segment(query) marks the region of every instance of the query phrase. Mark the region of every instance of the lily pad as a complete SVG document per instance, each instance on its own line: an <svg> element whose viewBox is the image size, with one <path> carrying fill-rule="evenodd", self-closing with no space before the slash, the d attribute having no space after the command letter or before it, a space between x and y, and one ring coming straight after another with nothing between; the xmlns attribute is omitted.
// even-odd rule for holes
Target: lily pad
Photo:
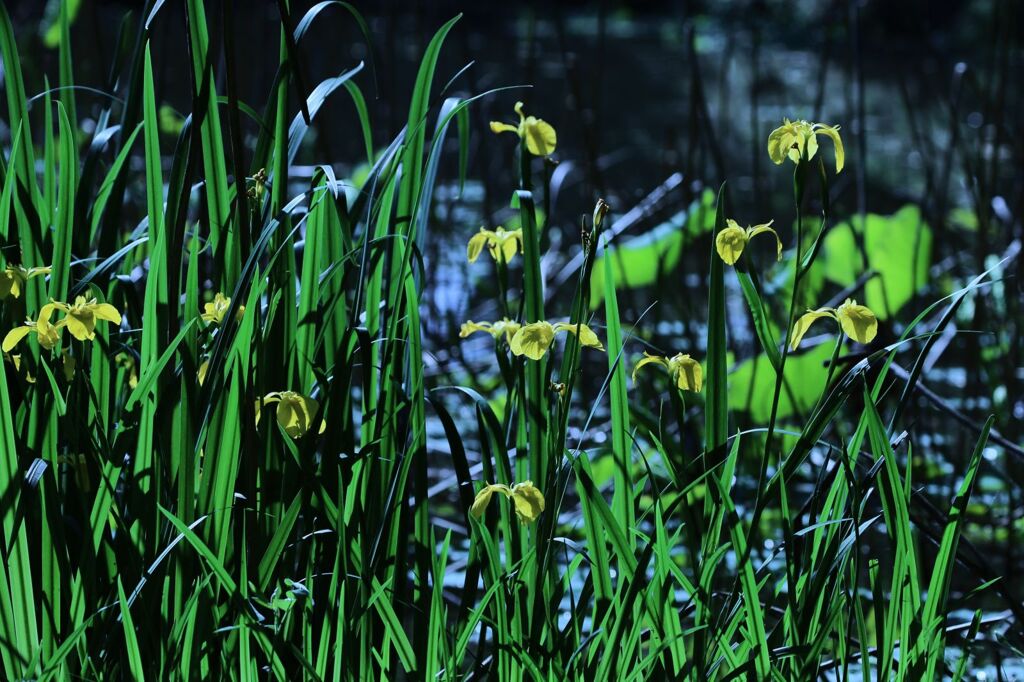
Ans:
<svg viewBox="0 0 1024 682"><path fill-rule="evenodd" d="M714 225L714 193L706 189L701 197L693 201L687 209L676 214L661 224L641 235L610 248L596 260L591 277L591 304L593 308L599 307L603 301L605 268L604 259L611 258L616 288L639 288L654 285L660 275L670 272L677 266L684 246L695 237L712 230Z"/></svg>
<svg viewBox="0 0 1024 682"><path fill-rule="evenodd" d="M919 208L914 205L907 205L891 215L867 214L862 227L858 217L835 225L825 237L822 260L827 278L841 286L851 286L865 269L875 270L879 274L866 283L863 302L882 320L898 312L926 282L931 259L932 235L930 227L923 221ZM863 234L865 250L868 262L866 267L855 240L855 233Z"/></svg>
<svg viewBox="0 0 1024 682"><path fill-rule="evenodd" d="M798 411L803 414L809 413L824 390L827 374L827 363L834 348L834 343L823 343L805 352L790 355L786 362L785 375L789 390L784 387L780 397L778 419L784 419L793 415ZM776 378L776 373L767 356L763 354L742 362L729 377L729 393L732 408L748 412L754 422L765 423L769 420Z"/></svg>

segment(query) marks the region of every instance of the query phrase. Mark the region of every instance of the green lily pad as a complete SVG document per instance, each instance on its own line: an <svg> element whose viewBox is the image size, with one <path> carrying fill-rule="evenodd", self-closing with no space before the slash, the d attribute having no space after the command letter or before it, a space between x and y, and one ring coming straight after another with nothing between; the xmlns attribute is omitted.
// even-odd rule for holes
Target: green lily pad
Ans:
<svg viewBox="0 0 1024 682"><path fill-rule="evenodd" d="M687 209L676 214L661 224L641 235L608 249L595 261L591 278L591 307L597 309L603 302L605 269L604 259L611 257L616 289L639 288L654 285L660 275L672 271L678 264L684 246L695 237L712 230L714 226L714 193L706 189L700 198L693 201Z"/></svg>
<svg viewBox="0 0 1024 682"><path fill-rule="evenodd" d="M826 277L840 286L851 286L860 274L870 267L879 275L866 283L864 302L882 320L898 312L926 282L931 259L932 235L930 227L923 221L919 207L907 205L891 215L866 214L863 227L857 217L835 225L825 237L822 255ZM855 240L855 231L864 235L864 244L868 262L866 267Z"/></svg>

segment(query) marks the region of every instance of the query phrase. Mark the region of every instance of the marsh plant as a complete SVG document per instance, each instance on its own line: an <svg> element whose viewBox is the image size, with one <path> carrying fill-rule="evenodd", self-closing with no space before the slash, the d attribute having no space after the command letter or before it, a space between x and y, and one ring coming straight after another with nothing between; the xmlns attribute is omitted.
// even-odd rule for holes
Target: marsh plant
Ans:
<svg viewBox="0 0 1024 682"><path fill-rule="evenodd" d="M0 676L6 679L454 679L532 680L927 679L964 674L982 615L953 630L953 603L958 546L992 420L984 425L926 556L910 513L916 495L899 416L909 393L893 395L886 375L896 353L924 354L987 274L897 326L856 301L863 282L807 311L804 289L832 223L829 194L847 159L839 126L786 119L774 131L756 131L782 187L792 184L793 229L764 215L744 228L756 208L730 205L728 183L718 191L698 274L701 341L658 346L618 310L612 205L582 206L573 296L548 297L542 253L550 246L549 179L559 149L552 103L515 101L524 91L502 89L459 98L434 73L453 18L426 45L401 134L381 146L367 107L368 70L361 63L310 88L300 71L306 31L329 9L366 26L347 3L319 3L302 16L282 15L277 76L267 79L264 103L237 100L232 50L217 53L202 0L184 0L193 105L176 130L167 130L155 81L152 35L166 19L160 1L128 25L117 97L103 100L88 131L79 126L84 96L75 86L69 1L57 3L59 75L52 83L25 83L9 13L0 7L0 29L9 138L0 167L0 308L5 372L0 373ZM423 246L437 219L431 208L440 174L453 156L463 177L471 138L505 157L516 178L506 225L457 225L467 260L497 313L487 321L465 320L448 345L493 342L492 382L425 377ZM362 177L339 179L327 157L296 192L295 155L320 150L304 138L328 96L352 106L366 155ZM747 312L773 378L762 424L737 429L727 306ZM810 345L831 344L824 389L801 419L779 409L795 377L785 369ZM520 120L473 127L468 113L485 98L512 109ZM603 429L612 468L599 473L596 454L573 433ZM778 262L789 285L766 290L761 265ZM754 498L733 497L740 476ZM792 482L816 479L812 493ZM428 447L428 430L445 444Z"/></svg>

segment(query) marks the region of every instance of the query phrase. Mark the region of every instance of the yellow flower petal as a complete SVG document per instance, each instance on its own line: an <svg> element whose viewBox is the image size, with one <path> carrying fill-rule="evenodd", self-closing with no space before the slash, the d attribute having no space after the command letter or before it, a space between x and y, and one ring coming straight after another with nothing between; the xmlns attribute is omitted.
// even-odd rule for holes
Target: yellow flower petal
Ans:
<svg viewBox="0 0 1024 682"><path fill-rule="evenodd" d="M118 325L120 325L122 319L120 314L113 305L102 303L94 306L92 310L96 318L108 321Z"/></svg>
<svg viewBox="0 0 1024 682"><path fill-rule="evenodd" d="M545 501L543 495L530 481L525 481L515 485L512 489L512 497L516 514L522 524L534 522L545 509Z"/></svg>
<svg viewBox="0 0 1024 682"><path fill-rule="evenodd" d="M495 234L494 244L491 249L491 254L496 260L499 252L505 263L509 263L520 249L522 234L522 230L506 231L499 227Z"/></svg>
<svg viewBox="0 0 1024 682"><path fill-rule="evenodd" d="M555 129L544 120L529 116L523 122L521 135L525 140L528 151L535 156L548 156L554 152L557 144L557 135Z"/></svg>
<svg viewBox="0 0 1024 682"><path fill-rule="evenodd" d="M491 131L498 134L508 132L518 133L518 127L513 125L503 123L495 121L490 121L490 127Z"/></svg>
<svg viewBox="0 0 1024 682"><path fill-rule="evenodd" d="M815 124L814 129L815 135L819 134L824 135L830 138L834 144L836 165L836 173L841 172L844 166L845 158L845 154L843 144L839 134L839 126L831 126L823 124Z"/></svg>
<svg viewBox="0 0 1024 682"><path fill-rule="evenodd" d="M502 320L495 322L491 330L491 334L496 340L504 333L506 342L510 344L513 337L519 330L522 325L507 318L503 318Z"/></svg>
<svg viewBox="0 0 1024 682"><path fill-rule="evenodd" d="M770 134L768 140L768 152L771 159L776 165L782 164L788 156L790 150L796 141L795 130L792 124L788 119L784 119L783 125L773 130Z"/></svg>
<svg viewBox="0 0 1024 682"><path fill-rule="evenodd" d="M276 408L276 417L279 424L291 438L300 438L308 426L301 422L302 417L301 413L296 407L295 403L290 399L283 397Z"/></svg>
<svg viewBox="0 0 1024 682"><path fill-rule="evenodd" d="M857 304L855 300L847 299L837 310L837 316L843 330L849 337L862 344L870 343L876 336L878 323L875 315L868 307Z"/></svg>
<svg viewBox="0 0 1024 682"><path fill-rule="evenodd" d="M540 360L548 350L554 338L554 327L548 322L541 321L522 326L514 335L510 343L510 347L514 355L520 356L524 355L532 360Z"/></svg>
<svg viewBox="0 0 1024 682"><path fill-rule="evenodd" d="M638 371L643 367L650 364L657 364L668 368L668 363L665 357L650 354L645 351L644 353L644 357L636 363L632 373L632 380L635 384Z"/></svg>
<svg viewBox="0 0 1024 682"><path fill-rule="evenodd" d="M71 334L77 339L81 341L90 340L94 338L95 319L91 312L81 310L76 312L70 313L64 319L62 323L66 325Z"/></svg>
<svg viewBox="0 0 1024 682"><path fill-rule="evenodd" d="M772 234L775 238L777 245L777 260L781 260L781 256L783 247L781 240L775 230L770 227L774 221L772 220L765 224L757 225L747 229L747 237L748 241L758 234L767 232Z"/></svg>
<svg viewBox="0 0 1024 682"><path fill-rule="evenodd" d="M226 296L221 292L217 292L214 297L213 301L204 304L204 313L201 314L201 318L205 321L217 324L221 324L223 319L230 307L231 303L231 298Z"/></svg>
<svg viewBox="0 0 1024 682"><path fill-rule="evenodd" d="M720 231L716 238L716 249L719 255L724 262L729 265L734 265L741 255L747 243L748 239L747 232L731 219L727 221L728 226Z"/></svg>
<svg viewBox="0 0 1024 682"><path fill-rule="evenodd" d="M474 333L483 332L492 333L492 325L488 322L479 322L479 323L469 320L461 325L459 336L461 338L465 338Z"/></svg>
<svg viewBox="0 0 1024 682"><path fill-rule="evenodd" d="M469 263L474 263L479 257L483 249L487 244L493 233L480 227L480 231L471 238L467 245L467 259Z"/></svg>
<svg viewBox="0 0 1024 682"><path fill-rule="evenodd" d="M700 392L702 388L702 381L703 373L701 365L689 355L679 353L668 361L670 372L677 385L680 390L686 390L696 392Z"/></svg>
<svg viewBox="0 0 1024 682"><path fill-rule="evenodd" d="M578 339L581 345L603 351L605 350L596 334L585 324L579 324L579 334ZM572 323L558 323L554 325L555 331L565 331L575 335L577 331L577 325Z"/></svg>
<svg viewBox="0 0 1024 682"><path fill-rule="evenodd" d="M817 150L817 144L811 123L802 120L794 121L784 119L784 123L770 133L768 143L768 153L774 163L781 164L787 158L798 164L804 159L812 159Z"/></svg>
<svg viewBox="0 0 1024 682"><path fill-rule="evenodd" d="M48 266L44 266L42 267L33 267L29 268L26 272L26 280L37 276L41 276L51 274L52 268Z"/></svg>
<svg viewBox="0 0 1024 682"><path fill-rule="evenodd" d="M805 122L801 122L802 125L807 127L801 129L802 143L803 143L807 160L813 159L817 151L818 147L816 136L812 133L809 125ZM793 155L793 152L791 152L791 159ZM799 160L793 160L796 162Z"/></svg>
<svg viewBox="0 0 1024 682"><path fill-rule="evenodd" d="M800 342L808 330L811 324L818 319L826 317L837 319L835 311L830 308L822 308L817 310L807 312L798 319L793 329L790 345L792 350L796 350Z"/></svg>
<svg viewBox="0 0 1024 682"><path fill-rule="evenodd" d="M36 327L35 323L29 323L15 328L8 332L3 341L2 346L3 352L8 353L30 333L36 331Z"/></svg>
<svg viewBox="0 0 1024 682"><path fill-rule="evenodd" d="M499 492L507 496L512 493L507 486L500 484L490 484L483 487L476 495L470 510L471 515L476 519L480 519L484 514L493 494Z"/></svg>

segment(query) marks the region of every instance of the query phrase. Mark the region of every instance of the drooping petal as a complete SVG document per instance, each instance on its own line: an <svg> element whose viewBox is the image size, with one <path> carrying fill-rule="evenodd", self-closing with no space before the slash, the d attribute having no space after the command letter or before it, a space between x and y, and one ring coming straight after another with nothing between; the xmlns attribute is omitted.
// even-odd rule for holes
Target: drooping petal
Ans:
<svg viewBox="0 0 1024 682"><path fill-rule="evenodd" d="M801 130L801 134L802 142L804 146L807 160L812 159L816 154L818 147L816 137L811 130L811 127L805 122L801 122L803 127Z"/></svg>
<svg viewBox="0 0 1024 682"><path fill-rule="evenodd" d="M114 306L106 303L101 303L92 307L92 311L96 318L108 321L118 325L120 325L122 319L120 314Z"/></svg>
<svg viewBox="0 0 1024 682"><path fill-rule="evenodd" d="M519 239L517 239L517 233L521 239L521 231L507 231L500 228L496 232L496 243L500 252L501 257L505 263L509 263L519 250ZM497 253L492 252L492 256L497 260Z"/></svg>
<svg viewBox="0 0 1024 682"><path fill-rule="evenodd" d="M521 324L504 317L502 320L495 322L491 330L491 333L497 340L503 333L505 336L506 343L511 344L512 337L521 329Z"/></svg>
<svg viewBox="0 0 1024 682"><path fill-rule="evenodd" d="M39 320L44 320L48 323L56 310L60 310L66 313L68 310L67 306L58 302L51 302L42 306L39 315Z"/></svg>
<svg viewBox="0 0 1024 682"><path fill-rule="evenodd" d="M768 139L768 152L771 159L776 165L782 164L786 159L793 142L793 137L790 123L787 119L782 126L778 127L771 132Z"/></svg>
<svg viewBox="0 0 1024 682"><path fill-rule="evenodd" d="M644 353L644 357L636 363L632 373L632 381L636 384L636 377L639 370L646 365L653 364L661 365L668 368L668 362L665 357L650 354L645 351Z"/></svg>
<svg viewBox="0 0 1024 682"><path fill-rule="evenodd" d="M459 336L461 338L465 338L474 333L481 332L485 332L493 334L492 328L492 324L488 322L476 322L469 320L461 325Z"/></svg>
<svg viewBox="0 0 1024 682"><path fill-rule="evenodd" d="M757 225L751 228L748 228L747 235L748 240L759 234L767 232L772 234L774 236L777 243L777 260L781 260L781 256L783 247L781 240L773 228L769 227L775 222L773 220L766 224Z"/></svg>
<svg viewBox="0 0 1024 682"><path fill-rule="evenodd" d="M490 121L490 127L491 131L498 134L508 132L518 133L518 129L517 126L495 121Z"/></svg>
<svg viewBox="0 0 1024 682"><path fill-rule="evenodd" d="M304 435L312 424L319 409L319 404L317 400L300 394L295 394L294 400L296 404L296 409L302 414L302 430L300 435ZM320 434L326 428L326 423L322 421L320 428Z"/></svg>
<svg viewBox="0 0 1024 682"><path fill-rule="evenodd" d="M747 243L748 239L746 231L742 228L733 220L727 220L728 226L719 232L716 238L716 249L719 255L726 264L730 265L734 265L741 255Z"/></svg>
<svg viewBox="0 0 1024 682"><path fill-rule="evenodd" d="M276 409L276 417L279 424L292 439L301 437L308 428L308 423L304 422L302 412L298 408L296 401L287 396L283 396Z"/></svg>
<svg viewBox="0 0 1024 682"><path fill-rule="evenodd" d="M2 346L3 352L8 353L30 333L37 330L34 323L28 323L15 328L8 332L3 341Z"/></svg>
<svg viewBox="0 0 1024 682"><path fill-rule="evenodd" d="M531 481L525 481L515 485L512 489L512 497L516 514L522 524L534 522L545 509L545 501L542 492L534 486Z"/></svg>
<svg viewBox="0 0 1024 682"><path fill-rule="evenodd" d="M61 322L66 325L71 334L77 339L81 341L90 340L94 338L95 319L92 313L87 310L72 309Z"/></svg>
<svg viewBox="0 0 1024 682"><path fill-rule="evenodd" d="M262 409L267 404L279 402L281 399L281 392L272 392L265 395L262 400L258 399L255 401L256 425L258 427L261 415Z"/></svg>
<svg viewBox="0 0 1024 682"><path fill-rule="evenodd" d="M838 319L843 330L849 337L862 344L870 343L876 336L878 323L875 315L867 306L857 304L854 300L848 300L838 308L837 313Z"/></svg>
<svg viewBox="0 0 1024 682"><path fill-rule="evenodd" d="M492 496L495 492L499 492L507 496L512 493L507 486L500 484L490 484L483 487L476 495L470 510L471 515L476 519L480 519L484 514Z"/></svg>
<svg viewBox="0 0 1024 682"><path fill-rule="evenodd" d="M836 173L841 172L844 166L845 158L845 154L843 144L839 132L839 126L831 126L823 124L815 124L814 131L816 135L821 134L830 138L834 145L836 165Z"/></svg>
<svg viewBox="0 0 1024 682"><path fill-rule="evenodd" d="M510 347L514 355L520 356L524 355L532 360L540 360L548 350L554 338L554 328L549 322L540 321L522 326L514 335L510 343Z"/></svg>
<svg viewBox="0 0 1024 682"><path fill-rule="evenodd" d="M493 232L481 228L479 232L472 237L467 244L467 259L469 263L475 263L479 257L483 249L488 243L489 239L493 236Z"/></svg>
<svg viewBox="0 0 1024 682"><path fill-rule="evenodd" d="M37 338L40 346L49 350L55 348L60 342L60 331L61 324L56 325L52 325L46 320L41 319L36 323Z"/></svg>
<svg viewBox="0 0 1024 682"><path fill-rule="evenodd" d="M701 365L689 355L680 353L668 361L670 372L677 385L680 390L686 390L696 392L700 392L702 388L702 383L703 373Z"/></svg>
<svg viewBox="0 0 1024 682"><path fill-rule="evenodd" d="M543 120L530 116L525 119L523 126L523 135L528 151L535 156L548 156L554 152L557 144L557 135L555 129Z"/></svg>
<svg viewBox="0 0 1024 682"><path fill-rule="evenodd" d="M594 348L601 351L605 350L596 334L585 324L580 324L578 339L580 344L584 346ZM554 326L555 331L563 331L571 333L575 335L577 331L577 325L572 323L556 323Z"/></svg>
<svg viewBox="0 0 1024 682"><path fill-rule="evenodd" d="M793 329L790 345L792 350L796 350L811 324L818 319L826 317L830 317L836 320L836 314L834 310L830 308L822 308L817 310L807 312L798 319Z"/></svg>

